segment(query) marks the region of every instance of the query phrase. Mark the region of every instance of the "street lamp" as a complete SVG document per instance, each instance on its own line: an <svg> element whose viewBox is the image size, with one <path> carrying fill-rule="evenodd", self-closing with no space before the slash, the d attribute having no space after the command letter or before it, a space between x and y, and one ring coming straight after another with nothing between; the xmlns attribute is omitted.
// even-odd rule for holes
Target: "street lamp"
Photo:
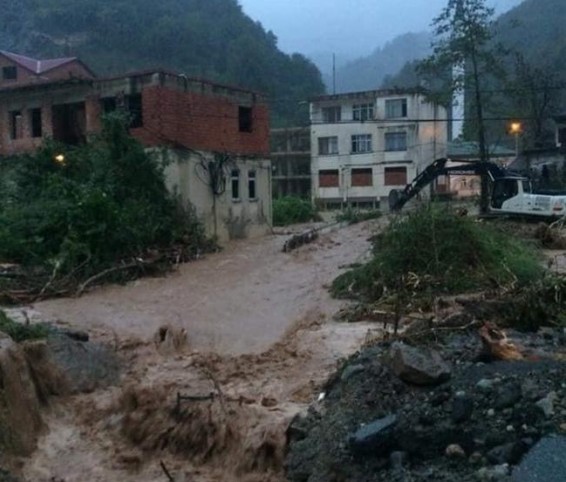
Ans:
<svg viewBox="0 0 566 482"><path fill-rule="evenodd" d="M510 133L514 135L515 137L515 147L516 155L518 158L519 152L519 137L522 132L522 124L519 122L515 121L510 124Z"/></svg>

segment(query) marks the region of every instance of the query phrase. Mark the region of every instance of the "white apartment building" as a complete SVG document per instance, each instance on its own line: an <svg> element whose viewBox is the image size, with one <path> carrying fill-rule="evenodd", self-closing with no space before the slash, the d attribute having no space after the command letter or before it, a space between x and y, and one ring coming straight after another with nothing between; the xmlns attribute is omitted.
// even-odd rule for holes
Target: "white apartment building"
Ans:
<svg viewBox="0 0 566 482"><path fill-rule="evenodd" d="M377 90L372 91L320 96L310 100L311 138L312 144L312 195L314 201L327 207L348 204L354 206L374 206L386 199L391 189L403 187L435 159L446 156L448 139L448 118L446 108L427 102L422 92L415 90Z"/></svg>

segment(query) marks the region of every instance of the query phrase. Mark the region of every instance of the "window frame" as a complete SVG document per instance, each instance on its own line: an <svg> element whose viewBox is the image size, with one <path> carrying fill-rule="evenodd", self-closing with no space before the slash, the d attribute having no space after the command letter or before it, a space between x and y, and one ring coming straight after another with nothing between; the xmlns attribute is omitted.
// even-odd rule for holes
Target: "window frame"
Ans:
<svg viewBox="0 0 566 482"><path fill-rule="evenodd" d="M237 202L241 201L240 192L240 170L236 168L231 170L230 176L231 182L231 198L233 202Z"/></svg>
<svg viewBox="0 0 566 482"><path fill-rule="evenodd" d="M23 138L23 124L22 126L23 119L22 110L17 110L15 111L9 111L9 116L10 140L15 141L13 140L18 140ZM17 122L19 117L19 123Z"/></svg>
<svg viewBox="0 0 566 482"><path fill-rule="evenodd" d="M319 156L326 155L330 156L331 155L339 155L338 140L338 136L325 136L318 138L318 152ZM324 150L322 148L325 142L327 142L327 152L323 152ZM329 148L334 146L335 150ZM332 139L335 142L331 142Z"/></svg>
<svg viewBox="0 0 566 482"><path fill-rule="evenodd" d="M351 187L373 187L374 184L373 179L373 168L370 167L366 168L351 168ZM363 179L363 176L369 176L369 183L359 182L358 179Z"/></svg>
<svg viewBox="0 0 566 482"><path fill-rule="evenodd" d="M250 169L252 170L248 170L247 177L248 175L248 199L251 201L257 201L258 197L257 196L257 171L254 169ZM252 196L252 192L253 190L253 194Z"/></svg>
<svg viewBox="0 0 566 482"><path fill-rule="evenodd" d="M339 105L332 106L326 106L321 108L322 123L337 123L341 122L342 118L342 107ZM328 114L332 113L332 115Z"/></svg>
<svg viewBox="0 0 566 482"><path fill-rule="evenodd" d="M407 98L398 98L394 99L385 99L385 119L408 118L408 102ZM400 113L396 111L399 104L400 106Z"/></svg>
<svg viewBox="0 0 566 482"><path fill-rule="evenodd" d="M249 133L253 132L253 107L240 105L238 108L238 126L239 132L244 133Z"/></svg>
<svg viewBox="0 0 566 482"><path fill-rule="evenodd" d="M2 80L5 81L17 81L18 79L18 71L17 66L3 66L2 69ZM13 75L7 75L8 71L9 72L13 73Z"/></svg>
<svg viewBox="0 0 566 482"><path fill-rule="evenodd" d="M373 120L375 115L375 108L373 103L366 103L364 104L354 104L352 110L352 117L354 121L365 122L363 121Z"/></svg>
<svg viewBox="0 0 566 482"><path fill-rule="evenodd" d="M407 186L408 174L407 166L389 166L384 168L384 186ZM404 182L400 183L394 182L396 183L388 182L388 176L395 175L399 175L401 170L403 170ZM398 171L395 173L390 171Z"/></svg>
<svg viewBox="0 0 566 482"><path fill-rule="evenodd" d="M340 188L340 169L320 169L318 172L318 180L319 188ZM335 176L336 182L335 184L329 185L326 182L324 183L321 182L322 176Z"/></svg>
<svg viewBox="0 0 566 482"><path fill-rule="evenodd" d="M369 153L373 152L373 138L372 134L351 134L351 154L360 154Z"/></svg>
<svg viewBox="0 0 566 482"><path fill-rule="evenodd" d="M384 148L385 152L406 152L408 149L408 135L406 131L394 131L392 132L386 132L384 138ZM402 139L402 142L399 140Z"/></svg>

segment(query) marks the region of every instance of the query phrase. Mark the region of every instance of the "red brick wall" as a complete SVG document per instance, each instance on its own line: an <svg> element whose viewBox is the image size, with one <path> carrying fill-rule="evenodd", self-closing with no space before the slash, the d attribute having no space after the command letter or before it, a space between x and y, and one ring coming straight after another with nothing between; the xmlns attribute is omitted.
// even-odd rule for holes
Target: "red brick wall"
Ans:
<svg viewBox="0 0 566 482"><path fill-rule="evenodd" d="M339 187L340 182L339 181L339 172L336 168L336 170L323 170L319 171L319 187L323 188L328 187Z"/></svg>
<svg viewBox="0 0 566 482"><path fill-rule="evenodd" d="M235 153L245 155L269 155L269 129L268 110L266 104L255 104L252 111L253 121L251 132L240 132L238 114L239 104L227 98L204 95L193 92L181 92L157 86L144 88L142 95L143 107L143 127L132 130L133 135L146 145L150 146L161 145L181 145L192 149Z"/></svg>

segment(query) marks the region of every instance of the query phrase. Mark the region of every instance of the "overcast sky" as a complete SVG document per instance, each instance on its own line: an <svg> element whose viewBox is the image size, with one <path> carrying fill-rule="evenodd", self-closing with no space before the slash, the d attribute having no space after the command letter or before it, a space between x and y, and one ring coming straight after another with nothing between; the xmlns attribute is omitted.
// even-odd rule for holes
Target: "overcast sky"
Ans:
<svg viewBox="0 0 566 482"><path fill-rule="evenodd" d="M323 52L334 52L340 56L355 57L367 54L399 34L427 30L432 20L446 4L448 0L239 0L245 12L255 20L259 20L267 30L272 30L279 39L279 47L287 53L300 52L308 55ZM522 0L488 0L488 4L495 7L499 13L519 4Z"/></svg>

